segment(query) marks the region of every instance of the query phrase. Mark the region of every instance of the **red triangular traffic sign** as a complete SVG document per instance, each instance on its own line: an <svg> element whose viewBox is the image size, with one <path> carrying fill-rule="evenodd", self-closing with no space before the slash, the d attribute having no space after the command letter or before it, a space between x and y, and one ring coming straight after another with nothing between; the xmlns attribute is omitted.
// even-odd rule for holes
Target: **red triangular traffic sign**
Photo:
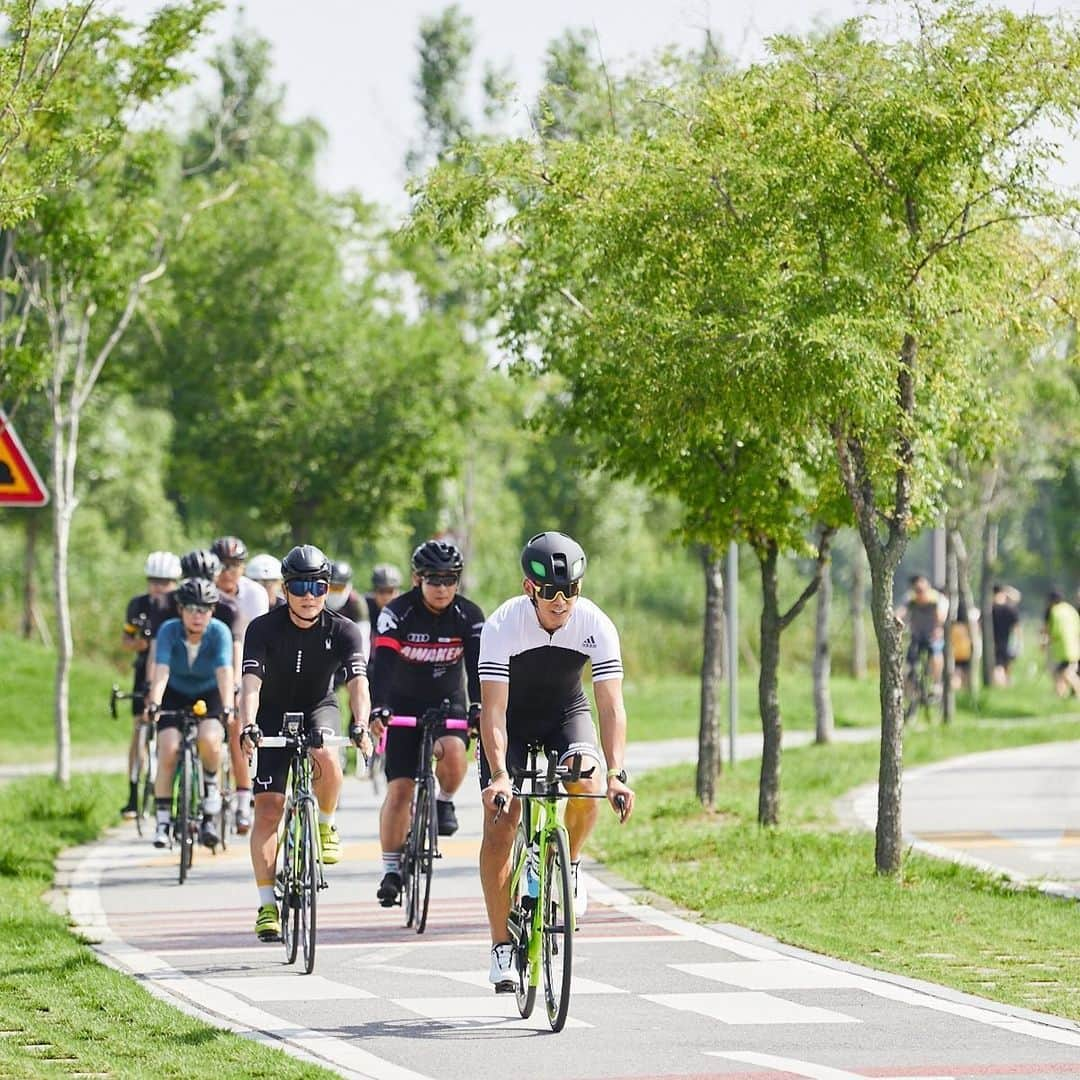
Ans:
<svg viewBox="0 0 1080 1080"><path fill-rule="evenodd" d="M0 505L43 506L48 502L49 496L38 473L2 410L0 410Z"/></svg>

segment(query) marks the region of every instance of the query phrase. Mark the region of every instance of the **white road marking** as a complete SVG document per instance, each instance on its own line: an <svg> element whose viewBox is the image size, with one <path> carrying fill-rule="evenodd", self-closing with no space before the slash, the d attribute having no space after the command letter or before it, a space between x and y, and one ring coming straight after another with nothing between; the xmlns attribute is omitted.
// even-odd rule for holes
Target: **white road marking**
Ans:
<svg viewBox="0 0 1080 1080"><path fill-rule="evenodd" d="M748 961L680 964L671 964L667 966L689 974L750 990L787 990L800 989L863 988L865 980L854 974L795 959L777 959L770 961Z"/></svg>
<svg viewBox="0 0 1080 1080"><path fill-rule="evenodd" d="M861 1023L857 1019L835 1011L801 1004L757 992L734 992L730 993L705 993L642 995L643 999L678 1010L697 1013L729 1025L824 1024Z"/></svg>
<svg viewBox="0 0 1080 1080"><path fill-rule="evenodd" d="M516 1026L523 1024L513 994L492 994L481 997L429 998L393 998L395 1004L429 1019L454 1025L474 1027L504 1027L509 1020ZM549 1024L539 992L536 1008L528 1023L546 1030ZM569 1028L587 1028L593 1026L569 1016L565 1026Z"/></svg>
<svg viewBox="0 0 1080 1080"><path fill-rule="evenodd" d="M213 1025L245 1035L262 1044L281 1049L284 1042L293 1055L325 1066L330 1065L344 1076L358 1080L430 1080L427 1076L384 1060L347 1041L305 1027L249 1005L228 992L171 967L164 959L120 939L110 928L100 900L100 880L104 870L128 865L130 846L98 845L91 847L73 871L68 888L69 911L78 931L97 940L96 952L103 961L123 973L136 975L147 990L183 1011Z"/></svg>
<svg viewBox="0 0 1080 1080"><path fill-rule="evenodd" d="M371 999L377 996L363 989L338 982L313 974L306 976L294 969L271 976L237 977L214 977L204 980L209 983L231 993L238 994L252 1001L267 1002L294 1001L300 999L307 1001L316 1000Z"/></svg>
<svg viewBox="0 0 1080 1080"><path fill-rule="evenodd" d="M488 989L491 985L486 969L462 970L443 970L377 963L373 964L365 964L366 970L380 970L398 974L413 975L425 978L444 978L457 982ZM580 976L575 972L573 976L572 995L611 994L625 994L629 991Z"/></svg>
<svg viewBox="0 0 1080 1080"><path fill-rule="evenodd" d="M868 1080L867 1076L831 1067L780 1056L755 1052L729 1051L707 1051L707 1055L771 1068L786 1073L812 1080ZM955 1080L953 1076L923 1077L922 1080ZM904 1080L904 1078L875 1077L875 1080Z"/></svg>

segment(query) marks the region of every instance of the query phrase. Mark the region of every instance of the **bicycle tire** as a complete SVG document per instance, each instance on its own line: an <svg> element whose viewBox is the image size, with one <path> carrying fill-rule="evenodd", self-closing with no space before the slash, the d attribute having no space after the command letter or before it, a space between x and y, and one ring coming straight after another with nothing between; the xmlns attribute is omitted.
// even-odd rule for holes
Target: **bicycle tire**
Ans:
<svg viewBox="0 0 1080 1080"><path fill-rule="evenodd" d="M193 847L191 829L191 808L193 785L193 773L190 747L185 742L181 748L179 767L179 784L175 834L180 846L179 873L179 884L185 884L193 859Z"/></svg>
<svg viewBox="0 0 1080 1080"><path fill-rule="evenodd" d="M415 824L418 817L420 784L414 788L410 810L410 824L402 854L400 866L401 884L401 894L405 910L405 928L413 927L416 911L416 895L413 884L416 872L417 850L417 837Z"/></svg>
<svg viewBox="0 0 1080 1080"><path fill-rule="evenodd" d="M153 747L148 736L140 732L138 756L138 769L136 779L136 813L135 822L138 837L144 837L144 824L147 817L148 809L156 805L154 795Z"/></svg>
<svg viewBox="0 0 1080 1080"><path fill-rule="evenodd" d="M567 835L563 827L559 826L550 838L545 850L545 871L542 882L541 902L542 922L541 962L546 1007L550 1026L555 1033L561 1031L566 1021L569 1006L572 972L573 933L574 923L572 904L573 896Z"/></svg>
<svg viewBox="0 0 1080 1080"><path fill-rule="evenodd" d="M309 975L314 968L315 958L317 922L317 897L319 881L319 868L318 864L319 844L316 816L312 802L304 802L301 806L299 837L298 878L299 923L304 972Z"/></svg>
<svg viewBox="0 0 1080 1080"><path fill-rule="evenodd" d="M434 856L434 846L437 824L434 812L433 798L434 784L433 779L429 777L417 784L416 806L411 830L413 843L412 860L411 889L409 905L412 923L419 934L424 932L428 912Z"/></svg>
<svg viewBox="0 0 1080 1080"><path fill-rule="evenodd" d="M516 974L515 998L520 1017L528 1019L534 1010L538 984L532 977L533 972L529 959L530 945L533 929L533 911L531 905L526 907L522 902L527 893L525 861L528 843L527 822L529 816L527 807L518 826L512 851L512 868L511 885L515 887L515 893L511 896L510 929L514 951L514 959Z"/></svg>
<svg viewBox="0 0 1080 1080"><path fill-rule="evenodd" d="M231 768L228 755L229 751L227 742L223 749L222 764L220 770L220 782L221 808L218 814L218 825L219 845L222 852L226 851L228 844L227 840L230 819L235 820L232 811L233 797Z"/></svg>
<svg viewBox="0 0 1080 1080"><path fill-rule="evenodd" d="M284 830L282 836L282 856L280 918L282 931L282 938L286 955L286 963L291 964L296 960L299 944L299 906L296 901L297 875L297 846L298 834L296 808L291 805L286 813Z"/></svg>

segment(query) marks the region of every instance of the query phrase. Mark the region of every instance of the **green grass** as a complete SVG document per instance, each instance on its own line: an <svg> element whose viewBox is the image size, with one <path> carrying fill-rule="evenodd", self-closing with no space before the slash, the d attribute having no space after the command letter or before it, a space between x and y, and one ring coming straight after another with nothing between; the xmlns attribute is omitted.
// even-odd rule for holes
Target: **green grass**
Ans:
<svg viewBox="0 0 1080 1080"><path fill-rule="evenodd" d="M40 896L52 879L53 859L62 848L92 840L114 819L119 778L81 775L65 791L43 777L23 780L0 789L0 1030L0 1075L7 1077L64 1077L80 1071L123 1077L205 1077L330 1078L333 1074L198 1021L152 997L134 981L100 964L91 950L69 932L66 921L43 904Z"/></svg>
<svg viewBox="0 0 1080 1080"><path fill-rule="evenodd" d="M10 634L0 634L0 654L4 659L4 673L0 685L0 764L50 761L54 752L53 717L55 653L41 645ZM91 662L76 658L72 665L70 691L70 719L73 753L82 756L125 751L131 735L130 702L118 702L118 719L112 719L108 706L111 686L116 682L125 690L130 690L131 676L129 670L121 673L102 662Z"/></svg>
<svg viewBox="0 0 1080 1080"><path fill-rule="evenodd" d="M613 870L711 921L731 922L772 935L782 941L879 969L924 979L1005 1002L1080 1020L1080 937L1076 932L1077 906L1028 890L1016 890L989 875L918 855L910 855L898 880L874 874L874 836L838 828L832 811L835 798L876 777L878 746L873 744L813 746L783 754L781 827L765 830L756 825L758 762L749 760L722 774L715 811L705 811L694 798L694 768L683 765L647 774L636 783L638 806L632 821L622 828L604 814L593 839L593 852ZM909 733L904 741L907 768L970 752L1077 738L1079 717L1009 724L968 722Z"/></svg>
<svg viewBox="0 0 1080 1080"><path fill-rule="evenodd" d="M635 741L698 736L700 679L690 676L674 675L625 680L624 693L628 718L628 737ZM1016 672L1016 685L982 692L976 702L969 693L962 692L957 695L957 718L1033 718L1059 715L1071 708L1054 695L1049 676L1037 671L1033 665ZM876 671L862 681L838 674L830 680L835 723L838 728L879 725L880 718L878 681ZM781 672L779 694L784 727L794 730L815 728L811 675L799 670ZM744 674L739 681L739 731L760 731L756 674ZM720 724L727 731L727 683L720 685Z"/></svg>

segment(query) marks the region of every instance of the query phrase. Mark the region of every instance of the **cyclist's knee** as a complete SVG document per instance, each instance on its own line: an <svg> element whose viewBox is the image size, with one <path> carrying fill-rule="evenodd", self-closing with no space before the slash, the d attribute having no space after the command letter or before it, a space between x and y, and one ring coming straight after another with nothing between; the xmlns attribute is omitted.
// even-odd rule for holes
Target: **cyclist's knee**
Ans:
<svg viewBox="0 0 1080 1080"><path fill-rule="evenodd" d="M264 826L275 827L284 813L285 795L275 792L260 793L254 800L255 827Z"/></svg>

